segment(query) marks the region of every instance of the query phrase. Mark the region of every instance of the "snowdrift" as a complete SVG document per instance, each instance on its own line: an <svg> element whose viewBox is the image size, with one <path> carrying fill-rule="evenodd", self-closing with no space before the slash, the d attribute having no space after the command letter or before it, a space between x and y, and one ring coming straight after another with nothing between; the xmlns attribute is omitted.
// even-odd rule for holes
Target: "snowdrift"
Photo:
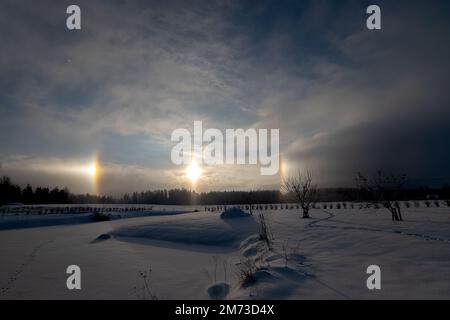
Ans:
<svg viewBox="0 0 450 320"><path fill-rule="evenodd" d="M239 208L233 207L234 208L230 208L221 213L220 218L223 219L228 219L243 218L250 217L250 214L245 212Z"/></svg>
<svg viewBox="0 0 450 320"><path fill-rule="evenodd" d="M134 211L133 210L117 213L103 212L71 214L39 214L35 213L29 214L24 212L11 215L4 215L0 217L0 231L5 230L43 227L49 226L70 225L83 224L133 218L141 217L156 216L179 215L184 214L191 211L188 209L167 210L162 210Z"/></svg>
<svg viewBox="0 0 450 320"><path fill-rule="evenodd" d="M175 217L160 217L144 224L128 225L115 230L110 234L116 238L123 241L138 242L144 242L147 240L156 240L185 245L189 245L212 246L233 249L239 248L240 242L248 236L257 232L257 223L250 217L233 221L224 221L215 214L207 213L190 213L182 216ZM194 247L194 249L202 250L203 249ZM156 242L152 244L158 245Z"/></svg>

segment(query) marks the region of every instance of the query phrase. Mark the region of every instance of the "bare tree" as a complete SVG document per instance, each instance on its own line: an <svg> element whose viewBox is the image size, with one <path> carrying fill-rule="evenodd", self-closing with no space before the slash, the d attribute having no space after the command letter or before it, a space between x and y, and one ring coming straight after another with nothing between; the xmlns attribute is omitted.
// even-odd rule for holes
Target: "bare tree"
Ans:
<svg viewBox="0 0 450 320"><path fill-rule="evenodd" d="M389 175L385 175L380 171L378 171L376 176L370 179L358 172L357 181L358 186L365 196L368 197L369 204L367 205L376 207L380 205L387 209L390 213L393 221L403 221L400 205L399 203L401 192L406 183L406 175L397 175L393 174Z"/></svg>
<svg viewBox="0 0 450 320"><path fill-rule="evenodd" d="M285 179L283 185L282 189L286 192L288 196L292 197L295 202L299 203L302 209L303 213L303 218L310 218L309 211L312 206L316 200L317 192L317 185L313 184L312 174L307 170L303 172L299 171L297 176L292 176Z"/></svg>

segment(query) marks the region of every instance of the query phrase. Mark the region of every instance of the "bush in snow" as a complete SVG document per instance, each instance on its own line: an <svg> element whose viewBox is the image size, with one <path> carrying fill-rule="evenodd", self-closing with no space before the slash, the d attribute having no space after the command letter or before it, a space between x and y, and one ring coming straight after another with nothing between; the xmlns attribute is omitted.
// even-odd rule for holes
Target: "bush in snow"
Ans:
<svg viewBox="0 0 450 320"><path fill-rule="evenodd" d="M259 214L259 239L265 242L266 243L268 248L271 249L271 247L273 239L273 235L265 219L265 217L263 214Z"/></svg>
<svg viewBox="0 0 450 320"><path fill-rule="evenodd" d="M254 260L247 258L246 260L242 261L238 264L237 276L239 280L240 283L244 286L254 283L256 281L255 276L255 274L258 269Z"/></svg>

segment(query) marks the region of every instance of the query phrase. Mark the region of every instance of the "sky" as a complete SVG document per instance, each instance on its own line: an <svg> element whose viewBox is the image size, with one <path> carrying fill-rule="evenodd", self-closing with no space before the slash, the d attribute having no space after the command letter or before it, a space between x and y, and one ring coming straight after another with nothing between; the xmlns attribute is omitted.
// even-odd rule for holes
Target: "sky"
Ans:
<svg viewBox="0 0 450 320"><path fill-rule="evenodd" d="M118 194L149 189L183 187L200 191L221 190L277 189L283 177L299 170L310 170L320 187L353 186L357 172L371 174L378 171L407 174L411 183L434 186L450 184L450 104L449 82L450 74L450 3L446 1L174 1L57 1L1 0L0 8L0 175L8 175L16 183L65 187L76 193ZM204 128L279 129L282 173L263 177L257 165L201 166L202 174L195 184L187 178L186 166L173 165L170 155L174 144L170 138L174 129L183 128L192 131L195 120L202 121ZM66 7L76 3L81 9L81 30L71 31L66 28ZM366 9L372 3L381 7L382 30L368 30Z"/></svg>

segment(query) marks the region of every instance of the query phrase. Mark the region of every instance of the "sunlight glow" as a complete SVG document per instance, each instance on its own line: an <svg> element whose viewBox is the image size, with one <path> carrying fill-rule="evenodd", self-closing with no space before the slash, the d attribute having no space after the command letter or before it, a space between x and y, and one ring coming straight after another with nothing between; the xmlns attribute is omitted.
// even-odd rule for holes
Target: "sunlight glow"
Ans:
<svg viewBox="0 0 450 320"><path fill-rule="evenodd" d="M200 179L202 175L202 171L196 161L192 161L192 162L186 170L186 175L190 181L194 184Z"/></svg>
<svg viewBox="0 0 450 320"><path fill-rule="evenodd" d="M94 162L86 166L79 167L79 169L78 170L83 173L88 175L93 178L96 178L97 175L99 170L99 166L97 161L95 160ZM74 169L76 170L76 166Z"/></svg>
<svg viewBox="0 0 450 320"><path fill-rule="evenodd" d="M98 193L99 183L100 166L98 160L94 160L94 162L87 166L83 167L82 172L88 175L92 181L95 194L96 193Z"/></svg>
<svg viewBox="0 0 450 320"><path fill-rule="evenodd" d="M94 164L90 166L87 169L88 174L92 176L95 176L96 174L96 165Z"/></svg>

